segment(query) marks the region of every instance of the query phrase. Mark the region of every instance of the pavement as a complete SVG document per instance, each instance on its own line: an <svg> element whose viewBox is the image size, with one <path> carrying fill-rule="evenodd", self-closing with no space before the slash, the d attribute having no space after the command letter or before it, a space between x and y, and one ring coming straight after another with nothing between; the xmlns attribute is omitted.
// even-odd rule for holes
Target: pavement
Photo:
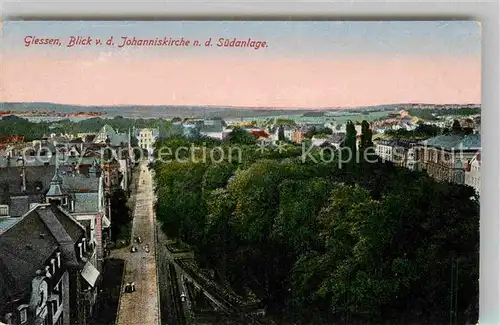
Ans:
<svg viewBox="0 0 500 325"><path fill-rule="evenodd" d="M135 282L136 291L131 293L125 293L123 287L121 292L119 308L116 325L159 325L159 314L157 269L155 255L155 217L153 211L153 202L154 196L152 184L152 176L147 166L148 161L140 162L139 171L139 179L134 211L131 243L137 247L138 251L134 253L130 253L130 247L126 247L118 250L113 250L110 257L123 259L125 260L124 285L129 282ZM138 235L143 239L142 244L136 244L133 239ZM150 252L148 254L143 247L148 243Z"/></svg>

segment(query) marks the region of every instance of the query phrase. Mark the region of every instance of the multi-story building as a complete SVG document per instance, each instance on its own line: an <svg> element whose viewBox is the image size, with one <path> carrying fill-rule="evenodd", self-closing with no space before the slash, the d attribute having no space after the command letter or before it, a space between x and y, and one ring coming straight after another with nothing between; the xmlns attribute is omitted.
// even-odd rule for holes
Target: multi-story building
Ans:
<svg viewBox="0 0 500 325"><path fill-rule="evenodd" d="M89 260L96 253L92 243L88 243L84 228L65 211L57 202L52 201L47 204L38 204L3 230L0 236L0 321L14 325L55 325L86 324L88 317L92 314L97 294L99 272Z"/></svg>
<svg viewBox="0 0 500 325"><path fill-rule="evenodd" d="M106 209L104 177L98 164L95 164L83 172L76 172L72 166L57 166L56 168L49 166L0 168L0 204L7 207L9 218L19 218L29 211L34 205L47 202L56 199L62 202L62 207L86 229L86 238L96 245L97 251L95 265L101 270L102 251L110 235L109 230L111 225L109 209Z"/></svg>
<svg viewBox="0 0 500 325"><path fill-rule="evenodd" d="M134 130L135 135L137 139L139 147L144 150L148 152L149 157L153 156L154 149L154 145L157 140L159 137L159 129L157 128L144 128L140 129Z"/></svg>
<svg viewBox="0 0 500 325"><path fill-rule="evenodd" d="M94 144L107 145L113 147L124 147L128 144L129 140L129 135L125 133L119 133L109 125L105 125L97 134L93 141Z"/></svg>
<svg viewBox="0 0 500 325"><path fill-rule="evenodd" d="M381 161L388 161L392 162L394 160L393 153L393 140L380 140L375 143L375 151L378 156L383 160Z"/></svg>
<svg viewBox="0 0 500 325"><path fill-rule="evenodd" d="M225 130L223 126L219 124L204 124L200 129L200 135L204 136L209 138L222 140L224 137L224 130Z"/></svg>
<svg viewBox="0 0 500 325"><path fill-rule="evenodd" d="M398 166L407 168L411 170L416 170L416 159L414 147L418 144L418 140L402 139L382 139L375 142L375 153L384 161L388 161L393 163Z"/></svg>
<svg viewBox="0 0 500 325"><path fill-rule="evenodd" d="M418 161L418 169L426 172L432 177L440 181L464 184L465 180L465 168L467 163L475 157L477 152L481 149L481 141L479 133L469 135L442 135L425 140L415 147L415 151Z"/></svg>

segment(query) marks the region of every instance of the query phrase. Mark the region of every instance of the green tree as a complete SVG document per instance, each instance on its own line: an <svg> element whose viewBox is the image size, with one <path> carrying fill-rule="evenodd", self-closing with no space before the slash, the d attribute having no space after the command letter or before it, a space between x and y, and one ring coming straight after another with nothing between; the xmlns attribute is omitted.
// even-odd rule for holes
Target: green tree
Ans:
<svg viewBox="0 0 500 325"><path fill-rule="evenodd" d="M365 161L365 160L370 162L372 161L375 154L373 141L372 140L372 131L371 131L369 123L365 120L363 120L361 126L361 137L359 147L359 152L361 159L361 161Z"/></svg>
<svg viewBox="0 0 500 325"><path fill-rule="evenodd" d="M131 212L127 204L128 198L126 192L121 189L116 189L112 194L110 198L111 212L111 232L113 240L123 239L125 240L130 239L130 233L131 225L130 225L132 218Z"/></svg>
<svg viewBox="0 0 500 325"><path fill-rule="evenodd" d="M231 144L239 144L248 145L255 144L256 142L255 136L243 129L239 127L235 127L228 136L228 139Z"/></svg>
<svg viewBox="0 0 500 325"><path fill-rule="evenodd" d="M451 132L454 134L461 134L462 132L463 131L460 123L459 120L454 120L451 128Z"/></svg>
<svg viewBox="0 0 500 325"><path fill-rule="evenodd" d="M281 125L278 128L278 140L282 142L286 140L284 132L284 127L285 126Z"/></svg>
<svg viewBox="0 0 500 325"><path fill-rule="evenodd" d="M357 132L354 123L351 121L347 121L346 126L346 136L341 152L343 162L344 161L348 161L343 165L350 171L354 171L356 164L357 157L358 153L357 148Z"/></svg>

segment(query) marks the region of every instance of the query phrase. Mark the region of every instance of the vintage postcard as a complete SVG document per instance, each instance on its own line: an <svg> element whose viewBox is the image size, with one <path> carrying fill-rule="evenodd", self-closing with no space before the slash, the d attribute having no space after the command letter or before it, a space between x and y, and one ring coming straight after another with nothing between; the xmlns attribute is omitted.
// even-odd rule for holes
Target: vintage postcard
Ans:
<svg viewBox="0 0 500 325"><path fill-rule="evenodd" d="M440 325L477 324L479 306L479 197L481 181L481 26L471 21L8 21L1 25L0 116L0 323L9 325L68 324L122 325L229 324L342 324Z"/></svg>

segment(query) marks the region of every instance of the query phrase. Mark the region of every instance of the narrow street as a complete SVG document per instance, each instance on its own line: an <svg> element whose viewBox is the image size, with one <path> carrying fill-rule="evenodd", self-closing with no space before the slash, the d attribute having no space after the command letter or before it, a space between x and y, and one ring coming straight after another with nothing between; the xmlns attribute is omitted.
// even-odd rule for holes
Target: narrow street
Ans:
<svg viewBox="0 0 500 325"><path fill-rule="evenodd" d="M152 176L147 166L148 161L143 161L139 167L139 178L132 229L131 245L136 246L138 250L134 253L130 252L130 247L123 248L112 252L111 257L125 259L124 285L131 282L135 283L136 292L126 293L123 287L121 292L119 308L116 325L159 325L158 283L157 274L157 269L155 255L155 219L153 211L153 199L154 195L152 185ZM135 243L134 239L137 235L143 239L141 244ZM149 245L149 253L145 251L145 244Z"/></svg>

